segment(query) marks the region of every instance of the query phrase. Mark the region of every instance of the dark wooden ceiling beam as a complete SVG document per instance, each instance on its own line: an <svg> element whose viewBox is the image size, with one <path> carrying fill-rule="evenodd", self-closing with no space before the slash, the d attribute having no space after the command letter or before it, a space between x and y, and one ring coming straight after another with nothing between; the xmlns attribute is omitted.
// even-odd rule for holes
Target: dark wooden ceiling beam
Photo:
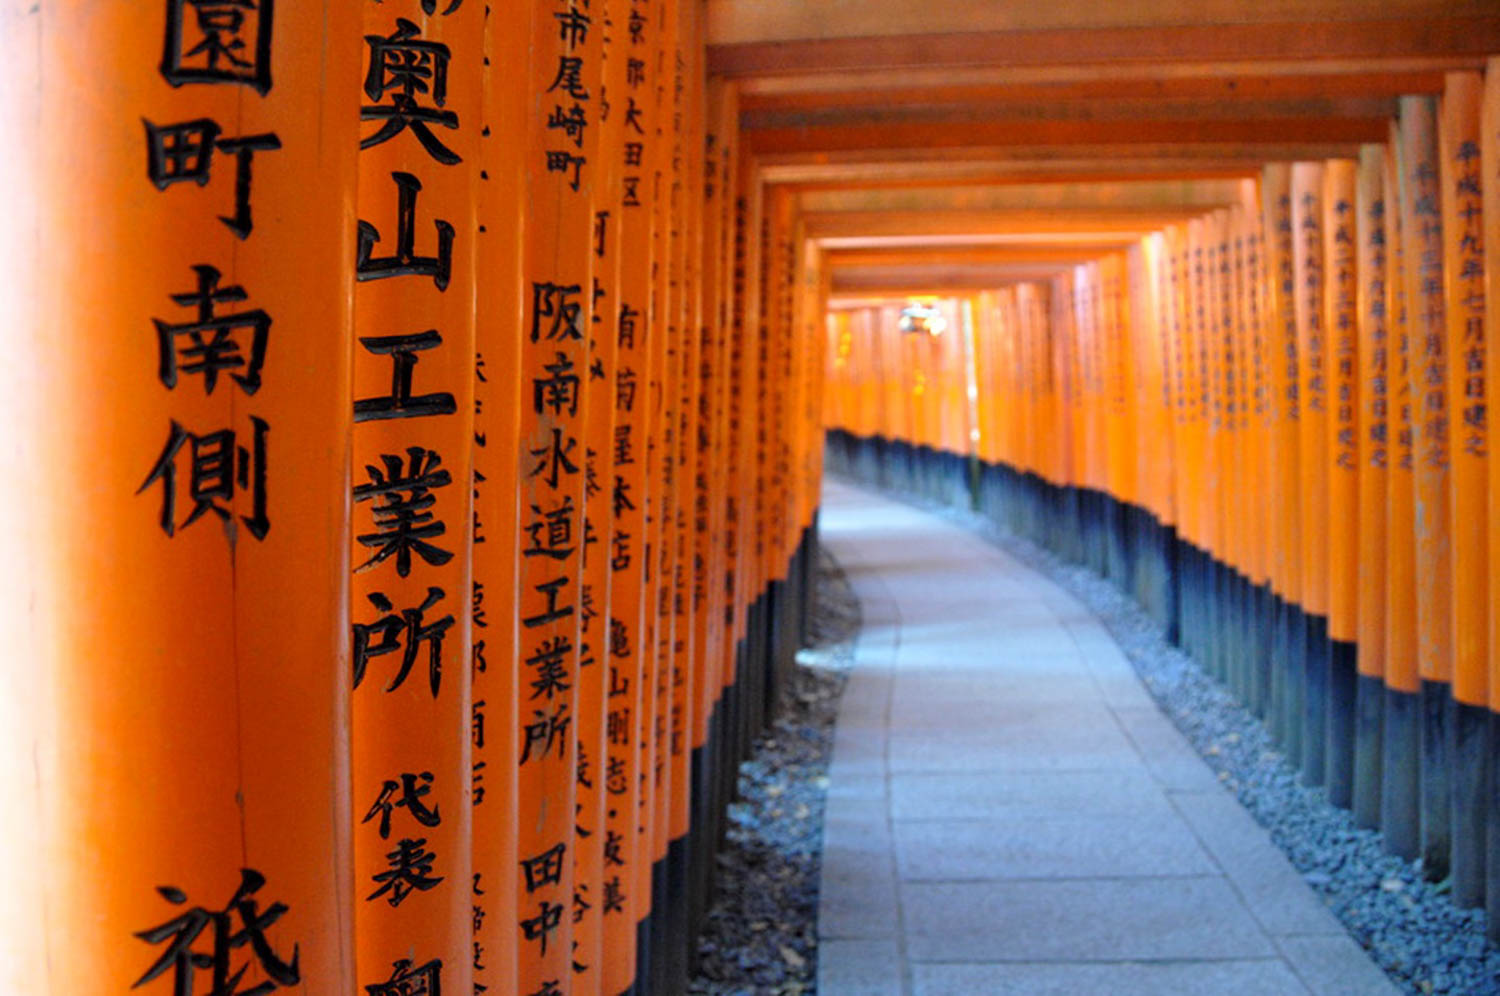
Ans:
<svg viewBox="0 0 1500 996"><path fill-rule="evenodd" d="M757 154L824 153L899 149L920 150L969 147L1040 146L1056 148L1078 145L1246 144L1331 143L1353 144L1384 141L1389 125L1386 117L1366 118L1271 118L1251 120L1137 120L1091 121L1050 120L973 122L957 125L902 123L766 129L744 133L742 144Z"/></svg>
<svg viewBox="0 0 1500 996"><path fill-rule="evenodd" d="M1126 77L1017 81L962 85L937 80L918 85L893 85L889 73L874 78L862 73L858 84L826 89L799 89L788 92L766 92L748 88L740 95L740 107L747 121L755 121L758 114L792 111L817 111L832 108L890 108L908 105L937 106L1027 104L1041 106L1080 101L1158 100L1163 101L1290 101L1314 99L1393 98L1410 94L1439 94L1443 86L1443 70L1310 72L1294 75L1257 75L1251 66L1243 74L1173 77L1143 70L1137 75Z"/></svg>
<svg viewBox="0 0 1500 996"><path fill-rule="evenodd" d="M975 66L997 64L1028 66L1092 63L1168 63L1185 61L1379 59L1418 56L1483 55L1500 49L1500 18L1498 14L1426 19L1403 18L1327 21L1058 29L758 41L709 46L708 72L731 77L778 73L807 73L942 66Z"/></svg>

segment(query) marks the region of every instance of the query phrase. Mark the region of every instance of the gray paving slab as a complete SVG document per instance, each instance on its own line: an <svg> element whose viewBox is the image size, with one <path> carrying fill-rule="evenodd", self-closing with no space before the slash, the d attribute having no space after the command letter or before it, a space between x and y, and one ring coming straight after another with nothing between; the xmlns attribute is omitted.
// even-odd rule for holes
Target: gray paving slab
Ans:
<svg viewBox="0 0 1500 996"><path fill-rule="evenodd" d="M1106 816L1096 814L995 816L981 820L925 820L897 821L894 826L898 873L903 880L1063 879L1193 875L1212 875L1218 870L1176 813L1161 813Z"/></svg>
<svg viewBox="0 0 1500 996"><path fill-rule="evenodd" d="M826 817L819 922L819 990L824 993L926 996L949 993L1268 994L1394 992L1151 700L1106 629L1063 589L939 518L843 485L829 484L824 499L820 537L842 563L862 603L864 625L836 730Z"/></svg>
<svg viewBox="0 0 1500 996"><path fill-rule="evenodd" d="M1334 935L1285 937L1278 940L1278 944L1289 964L1315 996L1398 996L1399 991L1347 934Z"/></svg>
<svg viewBox="0 0 1500 996"><path fill-rule="evenodd" d="M1106 964L914 964L914 996L971 996L982 993L991 996L1080 996L1084 994L1108 994L1112 996L1199 996L1209 993L1243 996L1306 996L1308 991L1282 960L1204 961L1146 964L1129 962Z"/></svg>
<svg viewBox="0 0 1500 996"><path fill-rule="evenodd" d="M846 996L904 996L902 960L898 945L886 940L820 939L818 954L818 992Z"/></svg>
<svg viewBox="0 0 1500 996"><path fill-rule="evenodd" d="M1161 814L1171 809L1170 803L1149 775L1139 770L1116 771L1048 772L953 772L894 774L889 778L892 816L896 821L944 817L952 819L1015 819L1093 815L1102 817Z"/></svg>
<svg viewBox="0 0 1500 996"><path fill-rule="evenodd" d="M908 950L913 960L970 961L1092 961L1253 958L1277 955L1277 950L1241 905L1227 881L1215 875L1192 878L1148 879L1090 879L1050 881L908 882L900 885Z"/></svg>
<svg viewBox="0 0 1500 996"><path fill-rule="evenodd" d="M1282 852L1271 843L1268 832L1254 821L1248 812L1224 791L1171 793L1169 798L1239 892L1247 907L1272 936L1345 934L1344 928L1304 882Z"/></svg>

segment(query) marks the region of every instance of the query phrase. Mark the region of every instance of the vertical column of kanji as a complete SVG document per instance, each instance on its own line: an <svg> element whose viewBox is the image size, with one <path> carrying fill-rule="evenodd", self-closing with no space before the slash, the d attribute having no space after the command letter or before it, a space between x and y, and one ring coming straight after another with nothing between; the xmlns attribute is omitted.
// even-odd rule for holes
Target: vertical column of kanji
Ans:
<svg viewBox="0 0 1500 996"><path fill-rule="evenodd" d="M691 593L695 550L693 523L695 495L699 339L698 273L700 244L702 137L699 112L702 90L692 85L693 74L689 64L694 43L698 9L696 3L684 2L676 4L677 26L669 54L673 131L670 194L672 224L668 280L669 334L676 344L674 513L668 527L674 532L674 553L671 575L671 695L669 737L672 789L670 793L668 883L673 921L668 977L675 982L686 975L690 927L689 891L690 841L695 673L699 654L693 622Z"/></svg>
<svg viewBox="0 0 1500 996"><path fill-rule="evenodd" d="M1453 785L1451 806L1453 899L1463 907L1484 903L1485 813L1480 801L1487 778L1489 756L1485 744L1488 681L1487 504L1488 474L1485 359L1484 235L1480 151L1483 80L1479 71L1447 73L1443 97L1439 152L1446 298L1448 434L1446 445L1450 453L1451 593L1450 631L1453 705L1449 731Z"/></svg>
<svg viewBox="0 0 1500 996"><path fill-rule="evenodd" d="M1243 183L1241 206L1244 244L1243 305L1246 334L1247 391L1242 421L1248 436L1243 473L1244 507L1251 520L1250 630L1251 707L1258 717L1266 718L1270 700L1271 675L1270 652L1274 614L1271 588L1270 399L1269 374L1272 361L1266 291L1267 275L1264 266L1264 234L1259 184L1252 179Z"/></svg>
<svg viewBox="0 0 1500 996"><path fill-rule="evenodd" d="M1174 474L1170 484L1174 509L1176 564L1172 586L1181 611L1177 636L1180 645L1185 645L1187 620L1186 603L1190 565L1187 558L1190 511L1189 472L1191 445L1188 436L1188 372L1192 365L1186 334L1186 225L1172 225L1165 229L1163 251L1163 326L1169 365L1170 400L1169 404L1174 457Z"/></svg>
<svg viewBox="0 0 1500 996"><path fill-rule="evenodd" d="M1387 240L1386 295L1390 361L1389 383L1391 444L1386 491L1385 692L1382 733L1381 830L1386 849L1409 860L1419 852L1420 681L1417 648L1414 505L1415 495L1414 396L1412 388L1413 344L1409 329L1405 269L1405 195L1401 181L1399 127L1393 124L1382 162Z"/></svg>
<svg viewBox="0 0 1500 996"><path fill-rule="evenodd" d="M1241 593L1242 674L1247 704L1256 715L1263 715L1267 676L1265 634L1269 628L1266 597L1265 497L1262 490L1265 480L1261 469L1265 461L1263 411L1264 361L1259 253L1259 202L1256 182L1248 180L1241 182L1240 199L1234 210L1236 226L1236 262L1235 267L1240 384L1238 421L1241 443L1235 468L1237 476L1238 515L1244 522L1244 572Z"/></svg>
<svg viewBox="0 0 1500 996"><path fill-rule="evenodd" d="M1482 205L1485 243L1500 250L1500 58L1492 57L1486 65L1481 110L1480 150ZM1487 655L1489 730L1491 750L1500 742L1500 613L1495 607L1500 595L1500 528L1488 530L1488 634ZM1496 764L1492 754L1483 799L1487 829L1486 878L1485 894L1490 937L1500 936L1500 764ZM1500 308L1490 303L1485 313L1486 366L1493 367L1500 363ZM1485 300L1500 303L1500 256L1493 249L1485 258ZM1500 463L1490 462L1487 513L1489 522L1500 521Z"/></svg>
<svg viewBox="0 0 1500 996"><path fill-rule="evenodd" d="M624 824L619 803L627 789L620 771L624 758L617 756L613 796L609 794L611 745L620 756L635 744L630 727L636 711L618 700L629 698L636 683L624 668L637 660L630 641L639 627L615 622L612 560L615 510L631 509L638 497L622 475L617 476L615 438L619 324L619 231L624 169L618 150L633 114L639 126L639 111L633 111L626 96L630 21L626 0L592 3L589 12L599 41L600 77L596 144L589 154L594 173L591 195L592 230L589 245L592 263L586 378L591 387L583 433L585 490L580 599L580 664L577 693L577 737L572 954L575 992L605 992L605 917L618 918L623 909L623 890L617 877L606 897L606 864L617 871L625 863L623 834L614 840L605 824L612 805L617 823ZM634 935L617 937L618 954L623 957L627 940L633 958ZM617 662L617 648L626 652Z"/></svg>
<svg viewBox="0 0 1500 996"><path fill-rule="evenodd" d="M1293 764L1301 763L1301 702L1305 640L1305 615L1301 608L1302 574L1298 552L1301 540L1301 494L1298 486L1301 414L1295 298L1296 287L1290 163L1271 163L1264 167L1261 184L1264 217L1266 274L1270 292L1268 322L1273 360L1270 369L1272 504L1272 578L1277 601L1272 644L1273 733Z"/></svg>
<svg viewBox="0 0 1500 996"><path fill-rule="evenodd" d="M648 440L651 429L645 388L651 379L650 290L652 257L648 146L654 133L654 102L651 98L653 7L651 0L630 0L628 6L610 5L611 32L606 86L612 109L601 152L606 175L619 177L604 228L606 259L613 255L613 283L605 334L613 336L613 370L606 373L606 402L613 407L611 511L614 520L607 551L609 575L608 642L610 656L606 700L606 752L602 775L606 799L602 881L599 899L603 916L603 991L612 995L626 991L637 982L637 925L650 909L649 849L643 849L640 830L644 774L649 768L650 649L645 630L647 558L644 553L648 500Z"/></svg>
<svg viewBox="0 0 1500 996"><path fill-rule="evenodd" d="M1206 218L1196 218L1187 223L1187 237L1184 243L1184 338L1186 417L1186 500L1183 519L1188 583L1184 592L1190 596L1189 625L1184 628L1185 646L1200 660L1205 662L1213 630L1207 624L1210 610L1209 549L1207 540L1205 506L1209 375L1206 243L1208 239Z"/></svg>
<svg viewBox="0 0 1500 996"><path fill-rule="evenodd" d="M343 90L358 78L358 13L335 5L161 0L143 5L6 4L0 11L0 116L11 144L3 171L11 197L0 247L6 271L5 469L17 473L7 499L5 724L24 753L7 777L7 832L21 818L6 896L35 905L5 921L6 945L29 944L0 970L7 993L186 992L235 980L259 993L353 989L347 667L349 382L356 128ZM317 203L302 203L310 185L329 192Z"/></svg>
<svg viewBox="0 0 1500 996"><path fill-rule="evenodd" d="M738 626L745 649L736 674L741 706L737 734L739 755L747 755L753 735L759 731L762 698L759 694L762 592L759 570L759 490L763 482L760 460L764 385L762 365L763 335L761 324L761 236L763 207L758 173L747 150L740 150L735 188L737 192L736 307L735 342L739 353L735 366L740 392L739 434L734 445L738 501L736 592ZM884 359L885 333L876 314L872 331L876 351L874 371L883 438L888 440L889 422L899 408Z"/></svg>
<svg viewBox="0 0 1500 996"><path fill-rule="evenodd" d="M1207 393L1208 401L1205 510L1208 522L1207 543L1211 554L1213 631L1210 643L1210 662L1213 669L1237 692L1230 669L1232 655L1231 594L1233 576L1238 566L1235 532L1227 516L1233 478L1228 466L1234 438L1234 362L1232 312L1232 277L1230 271L1230 234L1228 212L1220 210L1208 215L1206 256L1208 374Z"/></svg>
<svg viewBox="0 0 1500 996"><path fill-rule="evenodd" d="M721 220L719 336L719 361L721 365L721 420L715 450L718 491L717 509L719 539L716 564L710 574L711 611L722 613L718 622L722 696L726 704L720 733L724 742L720 773L721 785L715 816L721 825L734 792L740 756L735 745L738 703L734 691L738 673L739 648L743 635L739 622L739 606L743 593L738 565L741 547L739 526L741 477L745 470L739 446L744 379L741 364L743 358L742 323L745 290L743 277L744 213L738 193L740 148L738 125L738 87L729 86L719 113L720 157L719 193ZM862 403L868 380L869 351L861 341L851 397L852 417L861 439L869 436L868 410ZM862 336L867 331L860 314L849 316Z"/></svg>
<svg viewBox="0 0 1500 996"><path fill-rule="evenodd" d="M352 653L357 958L359 982L373 993L398 993L425 986L467 990L472 984L472 813L470 604L477 182L484 57L482 4L407 2L364 6L365 73L360 91L360 188L355 302Z"/></svg>
<svg viewBox="0 0 1500 996"><path fill-rule="evenodd" d="M689 149L696 159L695 285L691 310L697 313L688 333L697 339L697 361L691 373L696 383L696 396L690 426L692 462L691 511L688 517L691 558L689 565L688 606L694 649L690 739L692 775L690 792L689 945L693 945L707 907L710 867L714 846L713 803L716 768L714 752L719 715L718 695L722 686L715 630L711 622L709 583L719 537L714 527L717 422L721 409L718 311L723 291L718 279L721 231L718 119L723 100L722 80L708 88L702 76L698 48L695 42L687 47L688 88L697 92L698 143Z"/></svg>
<svg viewBox="0 0 1500 996"><path fill-rule="evenodd" d="M471 742L474 783L472 900L474 993L509 993L515 984L517 957L517 768L520 691L517 655L519 625L515 608L519 582L520 412L524 398L520 376L524 307L522 264L526 224L526 150L514 137L523 132L531 96L527 86L534 4L487 8L485 31L485 86L480 132L477 249L473 496L474 566L470 596L473 628Z"/></svg>
<svg viewBox="0 0 1500 996"><path fill-rule="evenodd" d="M1237 238L1237 220L1231 210L1215 211L1217 235L1214 251L1214 341L1218 362L1215 416L1219 427L1213 454L1217 543L1219 547L1218 595L1220 626L1216 654L1219 668L1230 688L1243 699L1244 688L1239 668L1242 648L1239 639L1238 592L1245 571L1243 517L1236 514L1238 497L1237 452L1241 442L1239 419L1242 368L1236 312L1234 245Z"/></svg>
<svg viewBox="0 0 1500 996"><path fill-rule="evenodd" d="M1149 475L1155 497L1154 511L1157 521L1157 542L1153 551L1156 561L1153 576L1161 621L1170 639L1177 639L1177 615L1172 569L1177 522L1175 492L1178 458L1175 430L1174 377L1175 340L1173 335L1175 310L1170 292L1170 248L1167 229L1150 235L1144 243L1144 258L1147 274L1149 307L1147 313L1149 320L1142 329L1151 358L1153 427L1157 436L1155 453L1150 455L1141 472Z"/></svg>
<svg viewBox="0 0 1500 996"><path fill-rule="evenodd" d="M1401 99L1400 112L1404 258L1410 344L1410 376L1414 447L1415 586L1417 618L1417 656L1421 681L1421 855L1425 874L1437 880L1447 876L1451 841L1449 720L1452 673L1452 577L1451 572L1449 411L1446 394L1446 336L1438 115L1435 98L1413 97Z"/></svg>
<svg viewBox="0 0 1500 996"><path fill-rule="evenodd" d="M766 358L767 408L764 423L767 436L767 488L762 505L763 527L766 531L763 569L769 592L785 577L782 556L785 545L786 428L789 402L787 378L790 374L785 321L789 277L787 258L790 237L788 233L792 195L779 187L769 190L766 210L768 229L766 248L763 324L766 331L767 354ZM923 423L922 399L914 387L913 427ZM925 376L925 370L916 367L916 377Z"/></svg>
<svg viewBox="0 0 1500 996"><path fill-rule="evenodd" d="M696 813L701 813L700 849L696 859L698 899L706 905L711 879L713 857L719 833L725 783L721 776L729 761L726 751L726 676L732 673L732 657L726 659L724 616L729 588L724 583L727 488L727 348L729 299L728 264L731 253L733 223L731 187L726 186L733 118L726 116L733 105L733 86L715 81L708 89L703 189L704 235L702 250L702 391L700 404L703 420L697 440L700 507L695 510L695 529L703 529L699 537L701 564L695 564L695 598L705 681L700 685L696 713L705 748Z"/></svg>
<svg viewBox="0 0 1500 996"><path fill-rule="evenodd" d="M1148 446L1136 442L1144 437L1148 415L1144 402L1147 357L1140 347L1142 332L1148 327L1143 320L1144 289L1139 243L1123 252L1117 258L1117 293L1116 302L1118 329L1115 344L1118 380L1116 409L1125 425L1112 440L1116 471L1125 497L1118 522L1122 530L1123 580L1127 590L1138 597L1142 595L1141 573L1147 494L1141 470L1141 450Z"/></svg>
<svg viewBox="0 0 1500 996"><path fill-rule="evenodd" d="M1215 372L1212 336L1215 330L1211 316L1214 236L1212 216L1206 215L1189 222L1188 348L1193 364L1190 391L1190 487L1192 498L1190 539L1193 549L1193 568L1199 580L1193 586L1198 605L1194 616L1192 652L1206 665L1211 659L1217 628L1213 622L1213 518L1210 514L1210 463L1212 448L1212 390Z"/></svg>
<svg viewBox="0 0 1500 996"><path fill-rule="evenodd" d="M1323 784L1327 682L1327 539L1323 524L1327 522L1327 399L1325 361L1323 237L1324 221L1321 162L1293 163L1291 181L1295 288L1292 296L1297 326L1301 412L1299 423L1299 478L1301 496L1302 542L1297 552L1303 579L1301 604L1307 619L1304 652L1301 770L1309 785Z"/></svg>
<svg viewBox="0 0 1500 996"><path fill-rule="evenodd" d="M631 425L635 466L625 465L628 479L639 479L642 502L619 517L611 560L634 584L614 580L621 593L620 618L636 626L633 643L637 657L637 735L633 773L635 810L629 824L635 854L625 886L634 905L637 986L648 983L648 949L655 853L657 687L656 594L660 571L656 562L660 515L660 424L657 382L661 377L656 278L660 265L661 201L657 195L661 139L658 105L661 58L660 43L664 13L658 0L633 0L626 20L628 38L626 116L635 115L618 152L624 168L621 178L621 302L615 392L618 422ZM632 594L638 599L638 608L631 607Z"/></svg>
<svg viewBox="0 0 1500 996"><path fill-rule="evenodd" d="M676 340L671 281L674 219L671 195L677 122L674 114L675 48L678 3L664 0L658 11L654 53L655 159L652 179L654 210L651 324L652 328L653 372L650 401L654 428L650 552L652 560L652 604L648 607L655 674L652 737L652 916L651 921L652 989L661 988L670 970L662 958L673 912L667 896L667 861L670 839L669 821L673 771L670 749L673 647L672 606L675 556L677 402L681 345Z"/></svg>
<svg viewBox="0 0 1500 996"><path fill-rule="evenodd" d="M809 334L807 345L813 380L809 399L807 419L808 431L807 450L809 463L804 484L804 498L807 510L804 515L804 526L808 531L809 543L802 566L804 576L803 591L804 636L806 631L806 615L810 606L817 524L825 457L824 435L818 418L828 390L826 368L821 362L816 337ZM824 248L806 236L806 226L804 222L803 239L810 253L813 284L810 288L809 332L822 328L827 318L832 290L832 273ZM971 456L975 451L969 432L976 425L972 405L965 405L967 421L963 430L964 453ZM965 384L970 384L973 372L972 339L971 334L963 343L963 375Z"/></svg>
<svg viewBox="0 0 1500 996"><path fill-rule="evenodd" d="M1356 305L1358 329L1358 416L1357 420L1358 502L1357 600L1356 615L1357 666L1354 747L1353 813L1360 825L1375 829L1379 824L1385 655L1386 495L1389 457L1390 365L1386 285L1389 248L1386 233L1387 199L1382 177L1383 147L1369 144L1361 148L1356 191L1356 239L1359 254Z"/></svg>
<svg viewBox="0 0 1500 996"><path fill-rule="evenodd" d="M1127 591L1134 591L1133 546L1130 535L1140 503L1135 467L1134 441L1137 437L1140 424L1136 400L1136 359L1131 349L1133 323L1129 264L1127 254L1117 253L1104 260L1109 278L1107 299L1111 315L1109 404L1106 419L1109 488L1115 502L1111 528L1111 558L1117 584Z"/></svg>
<svg viewBox="0 0 1500 996"><path fill-rule="evenodd" d="M574 858L578 761L578 686L583 665L581 621L588 610L583 598L583 552L589 540L584 515L587 485L589 334L592 329L593 217L592 191L598 177L597 149L602 105L600 66L602 10L580 0L549 0L532 14L528 117L525 127L527 225L523 261L519 505L520 581L517 602L519 644L518 793L517 938L518 950L517 994L571 992L573 969Z"/></svg>
<svg viewBox="0 0 1500 996"><path fill-rule="evenodd" d="M1323 303L1323 326L1326 332L1326 389L1325 462L1327 478L1327 543L1329 655L1325 737L1325 781L1330 802L1348 809L1352 801L1357 652L1359 485L1357 412L1359 400L1358 368L1357 255L1357 160L1336 158L1325 163L1323 199L1325 221L1323 251L1327 270Z"/></svg>
<svg viewBox="0 0 1500 996"><path fill-rule="evenodd" d="M1095 261L1075 269L1074 295L1071 308L1074 352L1078 372L1074 430L1077 443L1076 483L1080 506L1081 524L1084 528L1086 561L1097 571L1105 570L1099 505L1102 498L1099 471L1101 444L1099 428L1100 391L1103 329L1100 312L1100 267Z"/></svg>
<svg viewBox="0 0 1500 996"><path fill-rule="evenodd" d="M1244 486L1242 476L1246 436L1242 422L1245 405L1244 379L1246 368L1244 352L1245 332L1241 309L1243 261L1243 212L1237 204L1221 214L1223 224L1218 261L1220 312L1220 338L1224 355L1221 412L1224 433L1218 455L1220 492L1219 508L1220 528L1227 568L1224 580L1226 634L1221 639L1225 642L1223 666L1231 687L1244 703L1249 699L1243 631L1245 581L1250 572L1248 528L1251 520L1243 508Z"/></svg>

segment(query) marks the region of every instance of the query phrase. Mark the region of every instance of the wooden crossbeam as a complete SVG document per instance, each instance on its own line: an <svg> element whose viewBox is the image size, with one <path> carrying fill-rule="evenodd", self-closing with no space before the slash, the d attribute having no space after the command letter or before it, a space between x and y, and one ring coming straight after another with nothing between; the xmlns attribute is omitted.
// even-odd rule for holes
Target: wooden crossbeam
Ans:
<svg viewBox="0 0 1500 996"><path fill-rule="evenodd" d="M963 128L973 124L994 125L1006 122L1061 121L1080 122L1121 122L1150 121L1167 122L1289 120L1314 118L1324 120L1388 119L1396 114L1395 96L1336 97L1320 95L1291 98L1254 99L1132 96L1036 99L989 99L981 101L948 101L928 103L864 104L750 111L741 115L742 128L751 133L764 130L906 125L925 125Z"/></svg>
<svg viewBox="0 0 1500 996"><path fill-rule="evenodd" d="M1433 55L1484 55L1500 48L1500 13L1425 19L1395 18L1340 21L1330 20L1227 25L1208 23L1105 28L986 31L815 39L781 39L710 46L707 69L714 74L736 77L766 73L816 73L855 69L900 69L919 66L1048 65L1091 63L1164 63L1177 61L1369 59Z"/></svg>
<svg viewBox="0 0 1500 996"><path fill-rule="evenodd" d="M1124 100L1240 102L1324 99L1396 98L1408 94L1440 94L1445 67L1387 71L1307 72L1294 75L1262 75L1252 66L1242 73L1177 77L1142 71L1078 78L1082 73L1060 79L987 81L966 84L950 82L951 73L926 81L909 81L906 73L858 73L846 81L819 76L794 78L821 85L780 90L764 87L765 79L747 79L740 105L747 126L759 113L796 111L813 112L831 108L889 108L910 105L994 105L1049 106L1081 101L1117 101Z"/></svg>
<svg viewBox="0 0 1500 996"><path fill-rule="evenodd" d="M1117 144L1159 145L1165 143L1250 144L1321 143L1357 144L1384 140L1389 120L1381 116L1355 119L1273 118L1250 120L1135 120L1089 121L1047 120L986 122L978 121L957 125L914 123L867 124L810 128L776 128L747 132L742 143L758 154L904 149L916 150L1017 145L1064 147L1076 145Z"/></svg>

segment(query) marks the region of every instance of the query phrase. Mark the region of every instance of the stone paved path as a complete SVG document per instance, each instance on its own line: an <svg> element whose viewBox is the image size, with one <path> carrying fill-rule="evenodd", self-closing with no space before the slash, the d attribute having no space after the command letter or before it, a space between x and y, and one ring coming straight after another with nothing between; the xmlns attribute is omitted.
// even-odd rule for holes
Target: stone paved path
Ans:
<svg viewBox="0 0 1500 996"><path fill-rule="evenodd" d="M820 535L847 573L862 604L864 626L838 720L826 819L819 931L819 991L822 996L970 996L974 994L1268 996L1314 993L1380 996L1396 992L1155 706L1105 629L1071 596L989 544L933 516L832 480L825 485Z"/></svg>

